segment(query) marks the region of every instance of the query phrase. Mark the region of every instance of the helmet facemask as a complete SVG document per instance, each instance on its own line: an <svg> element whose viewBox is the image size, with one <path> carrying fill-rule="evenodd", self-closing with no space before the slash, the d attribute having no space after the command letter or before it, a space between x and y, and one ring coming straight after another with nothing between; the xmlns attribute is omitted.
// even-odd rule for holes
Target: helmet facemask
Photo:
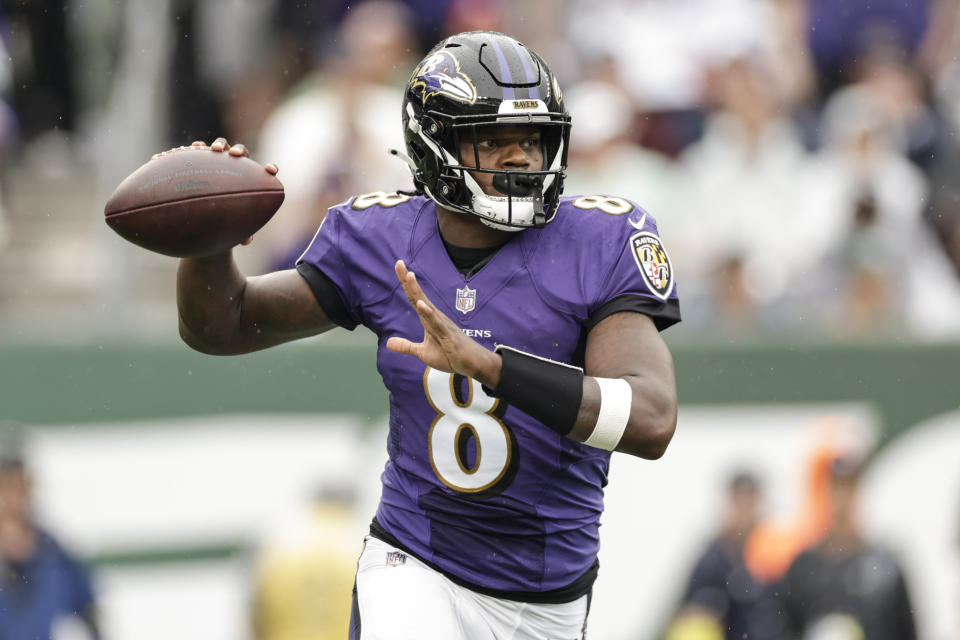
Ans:
<svg viewBox="0 0 960 640"><path fill-rule="evenodd" d="M566 146L564 142L564 123L547 120L524 120L519 122L510 120L493 123L462 123L454 126L454 143L459 152L459 165L446 167L446 171L456 171L468 193L470 210L487 224L499 229L512 230L544 226L555 213L556 201L561 190L554 185L562 185ZM498 129L508 127L515 131L521 127L528 130L531 136L536 136L540 160L539 166L511 169L485 168L481 159L480 145L489 137L496 139ZM490 175L494 194L487 193L480 183L481 175Z"/></svg>
<svg viewBox="0 0 960 640"><path fill-rule="evenodd" d="M424 142L424 150L434 156L439 177L434 191L424 184L426 192L443 207L475 215L491 227L512 231L544 226L555 214L564 179L569 131L569 117L565 114L543 114L542 118L530 115L501 117L453 116L428 111L419 133ZM526 126L539 134L541 165L522 169L502 169L483 166L479 144L485 137L495 136L496 128ZM487 194L474 174L492 174L492 185L498 194Z"/></svg>

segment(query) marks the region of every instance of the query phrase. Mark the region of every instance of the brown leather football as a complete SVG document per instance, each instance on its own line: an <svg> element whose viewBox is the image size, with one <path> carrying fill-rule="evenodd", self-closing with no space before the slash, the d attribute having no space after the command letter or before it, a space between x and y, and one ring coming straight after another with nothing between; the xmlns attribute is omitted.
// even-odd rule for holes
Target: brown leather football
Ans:
<svg viewBox="0 0 960 640"><path fill-rule="evenodd" d="M108 225L126 240L149 250L174 257L197 257L218 253L243 242L269 221L284 200L284 192L281 182L250 158L230 156L227 152L213 152L207 147L181 147L158 154L122 181L106 203L105 218Z"/></svg>

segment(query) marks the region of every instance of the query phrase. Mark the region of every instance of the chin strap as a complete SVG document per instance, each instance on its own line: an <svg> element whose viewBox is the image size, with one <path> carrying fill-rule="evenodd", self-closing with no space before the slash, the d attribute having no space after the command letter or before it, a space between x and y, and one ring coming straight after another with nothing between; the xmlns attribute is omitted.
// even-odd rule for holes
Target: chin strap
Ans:
<svg viewBox="0 0 960 640"><path fill-rule="evenodd" d="M536 228L543 228L546 224L547 221L543 203L543 195L541 190L538 190L533 197L533 211L534 215L533 220L533 226Z"/></svg>

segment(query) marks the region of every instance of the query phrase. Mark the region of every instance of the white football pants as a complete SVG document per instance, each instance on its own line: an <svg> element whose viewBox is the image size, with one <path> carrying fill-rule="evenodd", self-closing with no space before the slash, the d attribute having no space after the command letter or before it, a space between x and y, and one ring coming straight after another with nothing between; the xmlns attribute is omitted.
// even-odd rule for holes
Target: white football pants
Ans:
<svg viewBox="0 0 960 640"><path fill-rule="evenodd" d="M376 538L367 537L359 560L356 587L361 636L350 640L583 640L588 603L586 595L570 603L556 604L533 604L501 599L477 593L456 584L443 575L409 555Z"/></svg>

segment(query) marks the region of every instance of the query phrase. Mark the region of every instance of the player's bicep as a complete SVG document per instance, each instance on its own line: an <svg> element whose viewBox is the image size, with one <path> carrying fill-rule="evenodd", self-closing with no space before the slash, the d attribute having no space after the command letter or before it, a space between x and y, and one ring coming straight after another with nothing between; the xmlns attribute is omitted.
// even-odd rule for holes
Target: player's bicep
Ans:
<svg viewBox="0 0 960 640"><path fill-rule="evenodd" d="M623 311L607 316L588 332L585 357L585 374L598 377L622 377L631 376L648 377L673 383L673 360L653 320L647 314Z"/></svg>
<svg viewBox="0 0 960 640"><path fill-rule="evenodd" d="M248 278L241 307L241 322L245 330L253 332L264 347L318 334L328 330L335 325L318 301L306 280L294 269Z"/></svg>

